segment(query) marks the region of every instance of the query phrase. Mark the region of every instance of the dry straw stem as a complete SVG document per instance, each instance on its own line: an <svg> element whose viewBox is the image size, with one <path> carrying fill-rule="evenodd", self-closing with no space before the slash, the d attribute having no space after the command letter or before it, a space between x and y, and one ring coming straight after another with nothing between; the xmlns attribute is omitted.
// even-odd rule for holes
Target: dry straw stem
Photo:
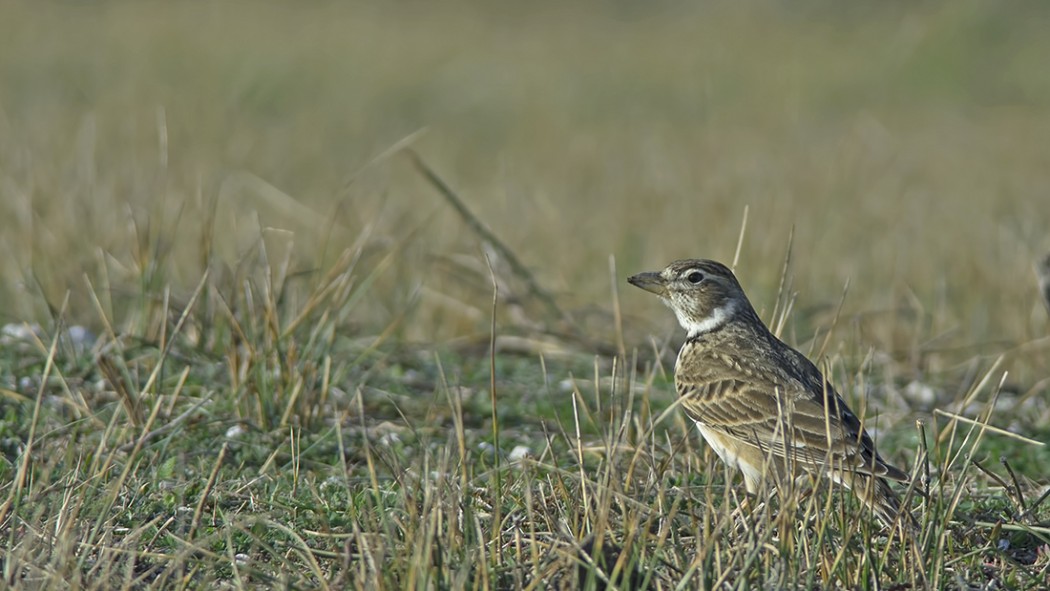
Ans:
<svg viewBox="0 0 1050 591"><path fill-rule="evenodd" d="M491 412L493 445L494 453L494 466L493 475L494 481L493 514L493 521L499 531L502 527L502 520L503 490L502 482L500 436L497 396L496 355L497 321L497 311L499 299L498 283L489 258L485 255L485 261L489 271L493 291L492 298L489 351L489 392ZM493 538L493 555L498 563L502 563L502 536L497 533Z"/></svg>
<svg viewBox="0 0 1050 591"><path fill-rule="evenodd" d="M987 424L985 421L971 419L955 413L936 408L932 411L938 415L944 416L956 421L980 427L981 431L987 431L1008 437L1023 442L1027 444L1041 447L1047 444L1042 441L1038 441L1004 429Z"/></svg>
<svg viewBox="0 0 1050 591"><path fill-rule="evenodd" d="M553 316L560 319L577 339L586 342L584 335L577 327L571 316L559 307L553 295L541 286L532 273L520 260L512 250L501 240L471 211L457 194L414 150L408 149L406 151L415 167L467 224L468 228L484 242L490 245L500 257L505 260L514 274L525 283L530 295L542 302Z"/></svg>

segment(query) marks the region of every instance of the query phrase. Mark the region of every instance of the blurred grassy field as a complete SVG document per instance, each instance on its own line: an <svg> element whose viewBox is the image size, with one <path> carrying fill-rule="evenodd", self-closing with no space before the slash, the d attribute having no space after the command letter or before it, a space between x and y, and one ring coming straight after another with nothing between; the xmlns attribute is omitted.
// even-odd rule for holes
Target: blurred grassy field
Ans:
<svg viewBox="0 0 1050 591"><path fill-rule="evenodd" d="M222 194L215 247L219 260L231 265L260 238L260 225L297 244L296 269L315 270L322 245L338 251L371 224L375 241L399 239L417 228L378 300L423 284L442 292L451 280L431 260L456 254L477 255L477 241L401 158L369 161L411 133L427 130L413 145L550 287L576 306L608 302L607 256L615 255L623 272L652 268L684 256L732 257L744 206L750 205L751 229L742 250L741 275L760 303L769 303L791 227L795 227L796 287L810 305L836 300L847 277L852 282L848 310L881 310L912 299L967 344L1045 335L1030 264L1049 248L1046 198L1050 95L1045 12L983 2L854 8L815 3L731 5L542 3L529 9L487 8L470 3L366 5L322 2L293 7L275 3L103 3L85 5L6 3L0 29L0 86L4 257L2 299L6 320L39 318L43 310L24 276L33 271L50 301L83 287L81 275L97 273L102 251L129 270L136 240L129 220L152 220L151 232L165 238L174 283L188 290L201 271L200 226L209 206ZM345 232L318 231L312 215L288 215L254 191L234 189L240 173L254 175ZM423 307L411 336L429 341L478 327ZM373 324L383 326L392 311L379 308ZM75 310L86 309L84 297L73 293Z"/></svg>
<svg viewBox="0 0 1050 591"><path fill-rule="evenodd" d="M1020 404L994 423L1045 440L1050 321L1037 293L1032 264L1050 250L1050 67L1050 12L1040 3L964 2L843 6L836 3L545 2L496 6L485 3L11 2L0 3L0 249L0 323L51 322L68 298L64 320L117 340L130 334L156 351L123 350L100 386L102 407L83 395L51 419L59 439L92 425L124 445L135 438L152 402L144 397L141 417L119 428L135 391L175 394L163 414L180 415L178 367L146 380L169 354L183 355L189 384L204 401L210 388L236 393L228 408L208 410L212 436L243 420L270 436L259 444L260 474L270 469L290 425L306 425L328 412L360 412L383 421L448 425L458 414L482 441L491 427L485 395L457 411L412 399L406 391L444 392L432 351L454 346L451 390L485 391L492 291L480 241L398 148L409 146L441 175L577 321L589 344L617 345L612 284L618 289L626 352L639 350L657 384L655 415L671 401L649 335L662 339L676 330L671 315L648 296L624 289L624 276L688 256L732 261L746 207L748 216L737 272L763 317L772 315L788 243L793 233L789 292L798 296L784 339L806 351L820 349L848 280L849 288L829 349L839 379L852 382L863 366L891 390L930 385L946 400L960 401L990 368ZM572 408L529 397L582 371L609 378L610 366L586 361L597 351L573 342L569 362L540 371L534 355L500 360L502 391L523 398L503 408L513 438L535 446L539 417L572 419ZM47 355L45 339L33 354L8 347L3 364L11 437L24 441L35 391L17 380L56 363L89 384L102 379L90 358ZM500 259L494 262L501 282L499 333L526 338L529 352L558 324ZM1046 449L998 444L1045 486L1050 459ZM164 348L184 307L198 302L187 343ZM897 439L912 443L909 406L891 397ZM173 479L168 452L145 447L168 477L132 470L130 479ZM303 398L289 374L256 374L253 358L268 369L303 370ZM335 453L327 430L313 456L323 481L323 453ZM395 396L362 399L364 384ZM346 389L348 398L325 399L330 384ZM209 283L199 301L192 296L206 269ZM212 465L204 463L184 478L206 478ZM113 502L97 508L99 533ZM869 584L827 575L848 587ZM5 451L13 475L18 453ZM111 384L126 378L130 395ZM359 346L380 334L382 346Z"/></svg>

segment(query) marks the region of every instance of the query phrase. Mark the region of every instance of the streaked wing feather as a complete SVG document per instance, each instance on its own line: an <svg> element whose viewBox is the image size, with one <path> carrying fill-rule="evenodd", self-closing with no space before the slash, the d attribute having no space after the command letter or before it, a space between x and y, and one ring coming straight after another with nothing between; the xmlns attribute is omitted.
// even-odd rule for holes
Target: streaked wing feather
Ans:
<svg viewBox="0 0 1050 591"><path fill-rule="evenodd" d="M688 381L688 376L679 376L677 387L683 409L692 419L757 447L764 452L788 459L803 466L825 466L830 462L858 472L899 479L907 477L879 460L871 442L852 413L843 413L845 406L833 391L828 394L837 401L836 408L825 409L819 398L802 391L801 387L762 381L734 379L703 381ZM783 410L789 419L778 425ZM790 435L784 435L790 425ZM777 391L782 402L778 404Z"/></svg>

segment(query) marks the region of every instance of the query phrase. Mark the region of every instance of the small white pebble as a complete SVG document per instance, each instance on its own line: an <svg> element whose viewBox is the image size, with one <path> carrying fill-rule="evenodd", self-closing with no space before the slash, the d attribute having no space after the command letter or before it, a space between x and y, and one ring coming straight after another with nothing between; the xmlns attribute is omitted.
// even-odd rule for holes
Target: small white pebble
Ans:
<svg viewBox="0 0 1050 591"><path fill-rule="evenodd" d="M10 323L4 325L0 331L0 335L9 341L22 340L27 340L33 335L40 335L42 331L41 327L37 324L28 325L24 323Z"/></svg>
<svg viewBox="0 0 1050 591"><path fill-rule="evenodd" d="M518 461L531 455L531 451L529 447L522 445L516 445L512 450L508 456L509 461Z"/></svg>
<svg viewBox="0 0 1050 591"><path fill-rule="evenodd" d="M247 430L240 424L235 424L226 430L225 435L226 439L236 439L245 434Z"/></svg>
<svg viewBox="0 0 1050 591"><path fill-rule="evenodd" d="M488 442L483 441L478 443L477 447L479 451L486 454L490 454L494 452L494 446Z"/></svg>
<svg viewBox="0 0 1050 591"><path fill-rule="evenodd" d="M76 325L69 327L67 334L74 345L85 347L89 347L93 345L96 339L95 335L88 329L83 326Z"/></svg>
<svg viewBox="0 0 1050 591"><path fill-rule="evenodd" d="M391 431L381 436L379 440L380 445L389 447L395 444L400 443L401 439L397 433Z"/></svg>
<svg viewBox="0 0 1050 591"><path fill-rule="evenodd" d="M1010 548L1010 544L1009 540L1005 538L1002 538L998 541L997 546L1000 551L1005 551Z"/></svg>
<svg viewBox="0 0 1050 591"><path fill-rule="evenodd" d="M246 566L248 563L250 558L247 554L243 553L237 553L234 557L235 562L239 566Z"/></svg>
<svg viewBox="0 0 1050 591"><path fill-rule="evenodd" d="M936 391L931 387L918 381L912 381L903 388L903 393L907 398L925 405L933 404L936 400Z"/></svg>

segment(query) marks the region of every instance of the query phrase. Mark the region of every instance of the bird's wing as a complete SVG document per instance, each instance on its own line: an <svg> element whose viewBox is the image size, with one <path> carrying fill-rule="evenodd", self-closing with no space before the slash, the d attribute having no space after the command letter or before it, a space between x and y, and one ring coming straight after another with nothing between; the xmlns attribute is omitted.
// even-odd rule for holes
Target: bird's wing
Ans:
<svg viewBox="0 0 1050 591"><path fill-rule="evenodd" d="M676 385L683 409L693 420L801 466L836 466L841 469L899 480L907 480L907 474L887 464L878 456L873 442L856 417L828 383L825 391L813 392L798 380L723 367L716 372L704 371L705 364L685 364L700 371L676 371Z"/></svg>

